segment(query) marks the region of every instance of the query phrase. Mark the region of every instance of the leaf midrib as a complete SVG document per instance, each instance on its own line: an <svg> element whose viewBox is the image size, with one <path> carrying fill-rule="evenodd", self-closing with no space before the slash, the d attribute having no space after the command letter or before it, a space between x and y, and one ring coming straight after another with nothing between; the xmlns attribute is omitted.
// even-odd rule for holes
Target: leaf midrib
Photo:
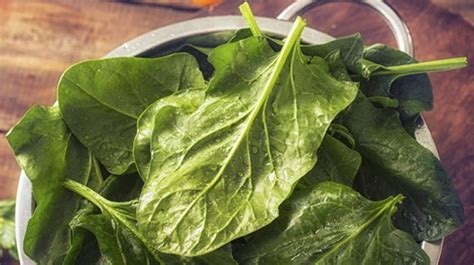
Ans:
<svg viewBox="0 0 474 265"><path fill-rule="evenodd" d="M147 240L143 236L129 221L124 218L122 213L114 208L111 204L114 203L109 201L88 187L81 184L75 181L71 180L67 180L64 182L64 186L69 189L88 200L96 206L101 209L102 212L106 212L113 218L123 225L139 239L147 249L160 264L164 264L160 258L154 250L153 246L149 245ZM115 204L120 204L119 202Z"/></svg>
<svg viewBox="0 0 474 265"><path fill-rule="evenodd" d="M65 75L65 80L69 82L73 85L78 88L85 94L97 102L106 107L116 112L133 119L137 121L138 117L129 113L127 113L112 106L99 99L96 97L91 93L85 89L80 85L76 83L70 78L66 76Z"/></svg>
<svg viewBox="0 0 474 265"><path fill-rule="evenodd" d="M315 263L316 264L320 264L320 262L324 260L327 257L332 254L341 247L352 240L352 239L356 237L361 233L371 224L386 212L386 211L391 209L394 205L396 203L400 200L398 196L394 198L393 198L389 201L373 216L362 225L362 226L349 236L335 245L327 252L320 257L319 258Z"/></svg>

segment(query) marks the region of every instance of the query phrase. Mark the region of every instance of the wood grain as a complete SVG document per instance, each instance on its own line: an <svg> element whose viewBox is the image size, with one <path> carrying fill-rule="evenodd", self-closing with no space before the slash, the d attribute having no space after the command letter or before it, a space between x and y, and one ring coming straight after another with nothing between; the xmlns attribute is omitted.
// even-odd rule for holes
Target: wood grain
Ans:
<svg viewBox="0 0 474 265"><path fill-rule="evenodd" d="M474 25L474 1L470 0L431 0L434 4L449 10L454 13L456 13L460 14L472 25Z"/></svg>
<svg viewBox="0 0 474 265"><path fill-rule="evenodd" d="M240 1L228 0L211 11L187 11L168 8L111 1L25 0L0 0L0 199L14 194L19 170L8 147L4 135L32 104L51 104L55 99L55 84L62 71L71 63L86 59L99 57L125 41L157 27L198 16L238 13L237 7ZM470 116L474 111L474 66L466 70L431 75L435 99L435 110L424 115L431 129L442 159L465 206L466 220L462 229L447 237L443 252L441 264L446 265L453 264L470 265L474 263L474 183L473 179L474 165L474 119ZM474 57L474 28L469 22L460 16L434 5L427 0L405 1L390 0L390 2L407 22L413 33L417 59L426 60L456 56L467 56L471 62ZM367 43L384 42L394 45L394 40L384 22L370 10L349 4L329 4L307 13L309 25L335 36L341 36L360 31ZM274 17L292 1L288 0L255 0L250 1L257 15Z"/></svg>

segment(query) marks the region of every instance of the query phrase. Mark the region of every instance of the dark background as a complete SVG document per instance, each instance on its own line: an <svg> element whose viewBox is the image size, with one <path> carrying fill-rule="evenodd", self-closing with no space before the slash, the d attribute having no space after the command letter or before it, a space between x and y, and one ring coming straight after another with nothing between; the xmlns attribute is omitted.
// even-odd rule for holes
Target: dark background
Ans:
<svg viewBox="0 0 474 265"><path fill-rule="evenodd" d="M21 117L28 108L34 104L51 105L55 100L55 85L62 71L69 65L80 60L97 58L124 42L150 30L169 24L199 16L239 13L237 7L242 1L224 0L212 7L198 8L192 2L202 3L207 1L147 0L128 1L16 0L0 0L0 199L15 196L19 170L4 135ZM446 238L441 261L442 265L459 264L474 265L474 128L474 120L471 115L474 111L474 66L466 70L431 74L435 100L435 109L424 115L433 135L443 162L451 176L464 204L466 217L464 227ZM428 60L459 56L467 56L470 60L474 59L474 0L388 0L407 22L413 33L417 60ZM371 11L351 4L328 4L306 14L310 26L336 36L342 36L361 31L366 43L383 42L394 45L394 41L388 28L378 16ZM289 4L292 0L255 0L250 2L256 15L274 17ZM10 264L10 262L0 260L0 264Z"/></svg>

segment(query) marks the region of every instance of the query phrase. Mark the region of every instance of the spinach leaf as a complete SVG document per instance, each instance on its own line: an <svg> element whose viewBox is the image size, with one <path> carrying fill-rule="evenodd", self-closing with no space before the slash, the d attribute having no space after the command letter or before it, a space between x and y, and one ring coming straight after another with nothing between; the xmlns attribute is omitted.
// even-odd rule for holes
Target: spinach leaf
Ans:
<svg viewBox="0 0 474 265"><path fill-rule="evenodd" d="M107 238L97 242L94 236L95 232L102 233L99 226L98 230L88 229L91 223L96 223L108 224L114 221L110 220L106 221L107 217L102 218L102 216L97 215L98 211L93 204L89 202L80 209L70 223L70 227L73 234L73 241L63 264L82 264L78 263L84 256L97 261L101 259L111 262L115 264L114 260L103 253L102 257L100 252L95 252L95 259L91 254L91 248L98 248L100 242L107 249L109 245L113 245L117 241L107 242ZM112 200L119 201L126 201L135 199L139 196L143 183L137 174L132 175L118 177L114 176L108 177L101 187L96 190L100 190L100 194ZM118 232L114 233L118 239L123 234ZM104 230L112 228L104 226ZM123 245L128 244L126 241ZM138 247L133 248L137 249Z"/></svg>
<svg viewBox="0 0 474 265"><path fill-rule="evenodd" d="M209 54L213 49L214 48L201 47L187 43L183 45L174 51L175 52L183 52L188 53L195 57L199 65L199 68L202 73L204 80L208 80L212 77L214 70L213 66L209 63L207 59Z"/></svg>
<svg viewBox="0 0 474 265"><path fill-rule="evenodd" d="M71 234L72 238L70 246L66 254L62 263L63 265L84 264L100 264L99 261L102 257L100 253L98 243L93 234L86 230L72 224L71 229ZM71 223L75 223L75 220L81 219L78 217L86 214L90 214L83 211L79 210L77 215L73 219Z"/></svg>
<svg viewBox="0 0 474 265"><path fill-rule="evenodd" d="M224 247L211 253L202 256L191 258L160 253L154 250L137 229L135 216L137 200L133 200L124 202L114 202L106 199L97 193L85 186L73 181L68 180L63 184L69 189L89 200L103 211L101 215L88 216L86 220L81 215L78 226L84 227L94 233L98 239L102 254L114 264L154 264L155 261L161 264L207 264L211 265L226 264L236 264L232 256L231 252ZM134 253L127 252L126 257L123 257L124 251L122 250L123 246L131 247ZM151 260L153 255L155 260Z"/></svg>
<svg viewBox="0 0 474 265"><path fill-rule="evenodd" d="M15 199L0 200L0 259L3 255L3 251L8 251L9 255L14 259L18 260L18 252L16 244L15 229Z"/></svg>
<svg viewBox="0 0 474 265"><path fill-rule="evenodd" d="M394 73L388 75L372 76L367 80L363 80L361 84L361 88L367 96L371 97L376 96L382 96L391 97L399 101L399 108L402 118L406 120L415 116L420 112L432 109L433 99L431 84L427 74L422 74L403 76ZM381 44L377 44L366 48L363 55L365 59L380 65L379 68L373 68L372 72L382 69L385 66L392 66L416 63L417 61L407 54L400 51Z"/></svg>
<svg viewBox="0 0 474 265"><path fill-rule="evenodd" d="M76 220L76 226L86 229L94 234L97 239L100 249L101 255L107 260L109 264L119 265L134 264L158 264L155 260L143 245L141 241L131 232L125 228L113 218L105 214L96 214L92 215L80 216L83 217Z"/></svg>
<svg viewBox="0 0 474 265"><path fill-rule="evenodd" d="M360 34L357 33L353 35L344 37L338 38L334 40L323 44L311 45L307 45L302 47L303 53L309 56L314 56L325 57L331 54L331 53L338 52L343 63L346 68L351 72L358 73L364 76L368 76L369 73L365 70L361 61L363 55L364 49L364 45Z"/></svg>
<svg viewBox="0 0 474 265"><path fill-rule="evenodd" d="M361 157L359 153L349 148L343 143L332 136L328 134L326 134L320 147L317 152L318 160L315 167L305 176L298 182L297 188L301 189L315 186L318 183L325 181L331 181L341 183L352 187L353 182L361 163Z"/></svg>
<svg viewBox="0 0 474 265"><path fill-rule="evenodd" d="M281 206L281 215L275 222L251 235L247 243L234 254L240 264L408 264L429 264L429 258L409 234L395 228L391 222L391 216L396 210L396 205L402 201L403 196L390 197L381 201L370 201L365 198L347 186L331 182L325 182L302 192L297 192Z"/></svg>
<svg viewBox="0 0 474 265"><path fill-rule="evenodd" d="M88 248L88 251L91 251L91 248L97 247L97 243L93 237L90 233L83 229L79 229L74 225L75 221L79 216L86 215L90 214L94 212L95 208L91 203L86 200L81 200L79 209L76 213L69 224L71 231L72 239L68 250L65 256L62 265L69 265L74 264L77 259L81 251L85 248L84 245ZM93 168L91 172L87 186L95 190L99 190L104 188L108 186L108 182L110 182L110 178L105 181L102 174L101 169L99 164L95 158L93 158ZM94 256L99 260L100 253L94 251L87 255L90 258L92 258L93 254L98 254ZM92 264L92 262L88 262L88 264ZM92 259L87 259L90 261Z"/></svg>
<svg viewBox="0 0 474 265"><path fill-rule="evenodd" d="M155 131L166 130L168 124L156 118L159 111L164 113L162 116L166 119L167 112L178 106L182 109L188 112L194 111L196 109L203 103L205 96L205 90L186 90L181 93L177 93L159 100L146 109L141 115L137 123L137 133L134 142L134 157L137 168L140 175L144 181L148 179L152 170L151 165L153 154L152 150L159 148L155 147L156 143L152 141L153 135ZM156 163L155 166L160 164ZM152 169L155 171L158 169Z"/></svg>
<svg viewBox="0 0 474 265"><path fill-rule="evenodd" d="M363 76L367 78L372 71L373 67L369 62L364 62L363 58L364 44L360 34L358 33L352 35L339 38L323 44L301 45L302 53L308 56L316 56L325 58L331 54L335 53L339 53L344 67L344 71L347 71L346 68L352 72L361 74ZM245 28L236 32L234 36L228 42L237 42L249 37L253 36L251 28ZM269 44L275 51L279 51L283 45L283 41L277 38L267 35L265 35ZM380 68L377 64L376 69ZM262 36L262 33L258 34Z"/></svg>
<svg viewBox="0 0 474 265"><path fill-rule="evenodd" d="M278 216L278 207L289 195L295 185L316 163L316 152L332 119L352 101L358 89L357 84L350 82L339 82L331 76L323 59L315 60L308 64L310 58L303 55L298 45L303 22L298 20L280 53L274 52L264 38L253 37L220 46L214 50L208 58L216 70L202 104L195 109L185 102L159 109L150 120L153 131L149 132L151 147L150 160L137 164L149 164L149 174L142 193L137 214L139 228L150 243L159 251L188 256L205 254L226 244L234 239L254 231L269 223Z"/></svg>
<svg viewBox="0 0 474 265"><path fill-rule="evenodd" d="M66 123L73 133L112 174L122 174L129 171L134 171L132 151L133 140L136 132L136 120L143 110L156 100L169 95L183 89L205 86L205 82L194 57L186 53L179 53L156 59L132 58L116 58L87 61L72 66L64 73L58 85L58 101L61 113Z"/></svg>
<svg viewBox="0 0 474 265"><path fill-rule="evenodd" d="M138 201L134 200L122 202L113 202L108 200L89 188L74 181L68 180L64 182L64 186L68 189L73 191L91 202L101 210L102 214L111 219L111 225L120 225L121 231L115 231L114 234L126 231L127 235L133 237L134 242L128 242L132 244L138 242L141 244L145 244L146 242L143 238L142 234L138 232L136 225L136 219L135 214ZM111 237L106 238L107 234L96 234L98 241L103 240L108 242L108 244L119 244L121 243L113 242L115 238ZM161 261L158 252L151 252L157 261ZM86 226L87 229L91 229L93 233L96 232L93 227ZM142 246L149 250L154 249L147 245ZM116 253L105 252L113 258L112 254ZM145 259L149 262L149 257L146 255ZM117 240L123 240L123 238L117 238ZM120 251L116 254L120 256ZM101 223L104 225L109 225L105 223ZM112 239L112 243L108 241Z"/></svg>
<svg viewBox="0 0 474 265"><path fill-rule="evenodd" d="M365 163L369 166L372 173L359 179L359 185L364 187L360 189L367 197L375 199L381 199L394 194L402 193L406 198L396 216L395 225L401 229L411 233L416 240L437 240L453 231L463 223L463 209L457 194L450 183L447 173L438 159L428 150L422 146L405 131L400 122L397 111L390 109L381 109L374 107L370 101L360 92L356 99L349 109L344 113L344 123L353 135L357 143L356 148L361 154Z"/></svg>
<svg viewBox="0 0 474 265"><path fill-rule="evenodd" d="M209 51L205 49L212 49L216 47L224 44L235 37L235 36L241 34L239 33L240 29L236 31L228 31L214 32L201 35L195 36L190 37L185 40L185 43L196 47L206 54L209 54ZM249 37L250 35L246 36Z"/></svg>
<svg viewBox="0 0 474 265"><path fill-rule="evenodd" d="M334 50L330 52L323 58L327 61L331 74L338 80L343 81L351 81L351 79L347 69L346 68L343 61L340 50Z"/></svg>
<svg viewBox="0 0 474 265"><path fill-rule="evenodd" d="M219 249L207 254L200 256L190 258L188 257L182 258L182 262L178 264L195 265L224 265L222 264L229 265L238 265L237 261L234 258L232 254L232 249L230 244L224 246Z"/></svg>
<svg viewBox="0 0 474 265"><path fill-rule="evenodd" d="M81 183L88 183L92 168L92 159L88 150L73 136L64 123L57 107L41 107L35 106L30 109L16 126L8 133L7 138L16 156L17 161L32 183L33 196L37 206L28 224L24 240L24 249L26 254L40 264L56 264L62 260L69 246L70 236L68 225L79 207L79 199L71 192L64 189L62 183L67 179L71 179Z"/></svg>

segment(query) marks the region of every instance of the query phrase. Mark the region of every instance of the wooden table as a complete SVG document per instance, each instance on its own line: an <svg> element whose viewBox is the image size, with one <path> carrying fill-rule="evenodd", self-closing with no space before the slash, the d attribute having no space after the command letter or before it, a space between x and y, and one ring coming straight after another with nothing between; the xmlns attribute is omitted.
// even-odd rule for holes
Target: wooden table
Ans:
<svg viewBox="0 0 474 265"><path fill-rule="evenodd" d="M122 43L140 34L161 26L199 16L236 13L239 1L229 0L212 10L205 11L169 8L149 3L138 4L131 1L120 1L16 0L0 0L0 199L15 195L19 171L4 135L21 117L32 104L52 104L55 100L55 85L62 71L70 64L84 59L97 58ZM442 159L452 177L455 187L459 191L465 207L466 221L462 229L447 237L443 252L441 264L474 264L474 170L474 120L471 115L474 111L474 66L466 70L431 75L435 100L435 110L424 115L431 129ZM426 60L456 56L467 56L471 61L474 57L474 27L460 16L434 5L427 0L408 1L390 0L391 4L397 9L413 32L417 59ZM360 31L368 44L378 41L395 44L388 29L380 18L366 9L346 4L331 4L307 13L309 25L336 36L340 36ZM257 15L274 17L292 0L256 0L250 1ZM456 0L456 3L466 2L470 0ZM435 0L447 4L447 0Z"/></svg>

